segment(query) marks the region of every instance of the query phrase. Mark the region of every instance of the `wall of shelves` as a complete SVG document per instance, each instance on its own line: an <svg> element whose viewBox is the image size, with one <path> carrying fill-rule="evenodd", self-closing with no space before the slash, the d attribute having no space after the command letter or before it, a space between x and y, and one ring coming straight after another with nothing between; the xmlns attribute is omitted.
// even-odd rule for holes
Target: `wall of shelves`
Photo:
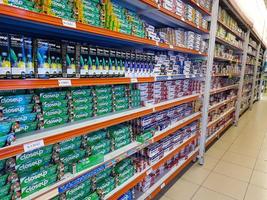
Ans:
<svg viewBox="0 0 267 200"><path fill-rule="evenodd" d="M5 175L11 171L19 176L17 183L22 185L22 177L26 176L16 168L9 169L6 163L12 162L16 165L20 156L30 156L36 152L53 146L50 161L34 172L26 175L30 177L55 165L59 166L57 170L61 173L56 180L43 187L39 187L29 194L24 193L14 194L9 189L8 196L22 195L22 199L50 199L65 195L90 179L95 188L82 198L90 196L94 199L117 199L127 193L135 192L135 199L153 199L173 179L194 160L198 158L200 164L204 164L204 156L206 148L222 135L233 124L238 124L239 117L248 109L252 109L253 103L260 99L262 79L262 65L266 48L257 35L253 32L251 24L241 17L229 0L221 0L205 1L191 0L176 7L153 0L124 0L120 5L129 12L134 11L146 24L144 37L140 37L133 33L129 34L104 27L99 27L83 23L79 20L73 21L0 3L0 27L10 34L24 34L29 37L52 38L56 40L71 40L78 45L85 42L97 48L108 48L108 59L112 58L111 51L120 52L116 58L125 58L125 64L118 72L111 67L106 70L106 75L88 72L87 77L82 77L79 70L71 79L64 73L57 77L38 78L37 74L32 78L16 78L1 74L0 87L0 125L6 125L12 118L5 114L7 105L1 100L8 94L34 95L35 98L40 98L43 91L73 91L73 88L85 88L91 91L94 114L85 119L47 128L42 127L24 134L16 134L16 129L0 135L0 163L4 166L0 170ZM82 138L80 146L67 154L86 150L86 155L66 165L57 148L74 138ZM110 140L111 146L109 152L92 155L92 144L87 144L87 139L94 136L97 131L107 131L107 136L102 140ZM111 112L99 115L95 114L99 108L97 88L110 88L113 108ZM106 183L94 181L97 177L118 166L129 158L130 160L122 173L130 176L125 180L117 173L111 172L104 178L114 181L112 187L103 189L100 185ZM116 149L114 139L110 135L113 129L120 131L126 124L129 128L130 142ZM129 104L124 110L116 110L116 89L123 86L123 96ZM132 66L143 61L154 66L152 70L144 64L140 69L127 67L127 52ZM44 102L39 99L40 111L35 112L44 116ZM65 95L64 100L72 104L75 98ZM159 153L152 156L148 155L152 148ZM125 169L134 167L131 176ZM134 98L138 99L138 106L133 106ZM25 125L17 120L12 125ZM134 97L133 91L141 95ZM150 177L156 177L150 184ZM181 37L188 42L180 42ZM40 179L33 183L38 185ZM150 123L154 126L146 128ZM3 185L9 184L7 179ZM77 62L75 68L81 65ZM71 115L69 110L66 115Z"/></svg>

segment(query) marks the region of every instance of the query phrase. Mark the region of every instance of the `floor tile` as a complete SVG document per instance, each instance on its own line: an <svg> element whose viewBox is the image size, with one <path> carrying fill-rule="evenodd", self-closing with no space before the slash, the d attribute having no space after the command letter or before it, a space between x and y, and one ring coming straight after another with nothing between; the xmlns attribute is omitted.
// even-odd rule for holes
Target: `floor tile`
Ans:
<svg viewBox="0 0 267 200"><path fill-rule="evenodd" d="M223 161L220 161L214 170L216 172L224 175L233 178L243 181L249 182L250 177L252 173L252 169L251 169L227 162Z"/></svg>
<svg viewBox="0 0 267 200"><path fill-rule="evenodd" d="M203 185L205 187L214 191L224 194L224 195L229 196L233 198L242 200L244 197L246 190L248 184L242 181L240 181L236 179L230 178L226 176L213 172L212 172L206 180Z"/></svg>
<svg viewBox="0 0 267 200"><path fill-rule="evenodd" d="M210 173L210 170L205 169L204 167L197 164L197 165L192 166L182 177L182 179L195 183L201 185L203 182L207 177Z"/></svg>
<svg viewBox="0 0 267 200"><path fill-rule="evenodd" d="M226 152L226 153L222 158L223 161L225 161L239 165L245 167L253 169L254 166L256 161L256 158L251 157L247 156L232 152Z"/></svg>
<svg viewBox="0 0 267 200"><path fill-rule="evenodd" d="M165 194L166 197L172 200L177 200L177 195L179 196L179 200L190 200L199 187L199 185L192 183L181 179L177 181Z"/></svg>
<svg viewBox="0 0 267 200"><path fill-rule="evenodd" d="M255 168L255 170L267 173L267 160L259 159L256 161Z"/></svg>
<svg viewBox="0 0 267 200"><path fill-rule="evenodd" d="M204 159L204 163L203 168L210 170L213 170L218 162L219 162L219 159L215 158L211 156L205 155Z"/></svg>
<svg viewBox="0 0 267 200"><path fill-rule="evenodd" d="M208 189L203 187L201 187L194 196L192 200L234 200L234 199L229 197Z"/></svg>
<svg viewBox="0 0 267 200"><path fill-rule="evenodd" d="M260 150L256 149L246 148L246 146L231 146L229 150L230 152L239 153L239 154L252 157L257 158L259 151Z"/></svg>
<svg viewBox="0 0 267 200"><path fill-rule="evenodd" d="M267 200L267 190L264 189L260 187L258 187L254 185L249 185L245 198L245 200Z"/></svg>
<svg viewBox="0 0 267 200"><path fill-rule="evenodd" d="M209 156L213 157L217 159L220 159L226 151L225 149L211 147L206 153L207 156Z"/></svg>
<svg viewBox="0 0 267 200"><path fill-rule="evenodd" d="M171 200L169 198L163 195L164 196L160 196L162 197L158 199L160 200Z"/></svg>
<svg viewBox="0 0 267 200"><path fill-rule="evenodd" d="M250 183L264 188L267 189L267 173L262 172L258 171L253 171L253 172L252 176L251 181Z"/></svg>

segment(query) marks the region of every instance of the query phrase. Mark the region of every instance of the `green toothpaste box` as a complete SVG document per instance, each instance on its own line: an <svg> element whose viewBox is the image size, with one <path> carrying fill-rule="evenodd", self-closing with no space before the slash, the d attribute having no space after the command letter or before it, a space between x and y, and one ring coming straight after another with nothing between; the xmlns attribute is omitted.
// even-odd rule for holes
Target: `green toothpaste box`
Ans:
<svg viewBox="0 0 267 200"><path fill-rule="evenodd" d="M89 195L82 199L87 200L99 200L100 199L98 194L96 193L98 192L95 192Z"/></svg>
<svg viewBox="0 0 267 200"><path fill-rule="evenodd" d="M132 142L131 138L127 138L124 140L120 141L113 144L113 148L116 150L131 143Z"/></svg>
<svg viewBox="0 0 267 200"><path fill-rule="evenodd" d="M56 100L54 101L43 102L42 104L42 108L44 112L51 111L51 109L56 109L56 108L60 109L64 109L67 110L68 106L68 101L66 100Z"/></svg>
<svg viewBox="0 0 267 200"><path fill-rule="evenodd" d="M37 130L38 126L38 121L34 121L36 122L21 123L19 124L19 128L15 131L16 135L20 134L27 133Z"/></svg>
<svg viewBox="0 0 267 200"><path fill-rule="evenodd" d="M86 140L88 145L92 145L106 138L107 134L108 133L104 130L100 130L92 133L89 133L88 135L84 137Z"/></svg>
<svg viewBox="0 0 267 200"><path fill-rule="evenodd" d="M30 160L30 161L18 164L17 162L16 167L16 169L19 174L26 174L33 173L33 172L38 170L43 166L47 165L51 160L52 155L45 155L47 156L40 157Z"/></svg>
<svg viewBox="0 0 267 200"><path fill-rule="evenodd" d="M93 116L93 111L88 110L90 111L85 110L87 111L85 111L81 110L83 111L78 111L74 113L73 120L74 121L76 121L89 118Z"/></svg>
<svg viewBox="0 0 267 200"><path fill-rule="evenodd" d="M69 92L72 94L70 94L72 97L72 99L87 98L92 98L91 93L91 88L82 88L80 89L74 89Z"/></svg>
<svg viewBox="0 0 267 200"><path fill-rule="evenodd" d="M9 47L9 43L8 34L2 33L0 33L0 78L10 78L11 76L11 65L10 60Z"/></svg>
<svg viewBox="0 0 267 200"><path fill-rule="evenodd" d="M57 91L53 92L41 92L40 95L40 101L43 102L52 101L65 100L66 98L67 92L65 91Z"/></svg>
<svg viewBox="0 0 267 200"><path fill-rule="evenodd" d="M45 110L43 112L43 118L46 120L53 117L57 116L68 115L68 109L64 108L66 107L62 107L58 106L60 107L54 107L56 108L52 107L51 109Z"/></svg>
<svg viewBox="0 0 267 200"><path fill-rule="evenodd" d="M115 178L111 177L108 178L103 181L96 184L97 191L98 189L100 192L101 193L104 195L105 195L110 192L115 188Z"/></svg>
<svg viewBox="0 0 267 200"><path fill-rule="evenodd" d="M110 149L111 147L111 141L108 139L104 139L99 142L94 144L93 143L90 147L92 156L93 155L95 155L99 153L100 151L101 150L105 148L106 149Z"/></svg>
<svg viewBox="0 0 267 200"><path fill-rule="evenodd" d="M67 115L59 115L61 116L56 116L49 119L45 119L44 122L43 126L42 124L41 127L42 129L42 127L47 128L55 126L64 124L68 122L69 118L69 116Z"/></svg>
<svg viewBox="0 0 267 200"><path fill-rule="evenodd" d="M82 192L80 191L84 191L88 194L91 190L91 180L89 179L75 187L67 191L66 190L66 195L67 199L71 199L76 196L80 193Z"/></svg>
<svg viewBox="0 0 267 200"><path fill-rule="evenodd" d="M32 185L37 184L43 180L48 178L48 177L57 173L57 165L50 165L46 167L29 175L23 176L20 177L20 185L22 190L30 185Z"/></svg>
<svg viewBox="0 0 267 200"><path fill-rule="evenodd" d="M33 94L26 94L24 95L20 95L4 96L0 96L0 107L6 107L14 105L14 104L19 105L26 105L32 103L33 99Z"/></svg>
<svg viewBox="0 0 267 200"><path fill-rule="evenodd" d="M6 194L7 196L11 188L11 184L6 184L6 185L1 187L0 190L0 197L2 200L2 197L6 196Z"/></svg>
<svg viewBox="0 0 267 200"><path fill-rule="evenodd" d="M47 156L52 155L53 147L52 145L48 145L50 146L43 147L39 149L29 152L17 155L16 158L16 164L19 165L23 163L27 163L34 159Z"/></svg>
<svg viewBox="0 0 267 200"><path fill-rule="evenodd" d="M14 114L18 115L28 113L30 113L34 111L34 104L30 104L26 105L16 105L5 108L2 111L4 116L8 116L13 115L14 117Z"/></svg>
<svg viewBox="0 0 267 200"><path fill-rule="evenodd" d="M47 177L48 178L42 180L42 181L35 184L30 185L27 187L21 189L21 197L24 198L44 188L56 182L57 180L57 174L49 174L51 175Z"/></svg>

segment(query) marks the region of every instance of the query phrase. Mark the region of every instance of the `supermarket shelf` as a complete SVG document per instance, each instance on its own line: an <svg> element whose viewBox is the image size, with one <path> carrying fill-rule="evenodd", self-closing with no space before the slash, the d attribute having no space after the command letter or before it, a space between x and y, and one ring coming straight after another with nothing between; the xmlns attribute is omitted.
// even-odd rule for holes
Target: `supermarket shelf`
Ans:
<svg viewBox="0 0 267 200"><path fill-rule="evenodd" d="M139 200L150 199L154 199L159 192L168 184L189 164L195 159L198 153L198 148L192 152L188 155L184 161L180 162L166 173L158 178L156 181L146 192L142 193L140 191L140 195L139 196L137 192L137 199Z"/></svg>
<svg viewBox="0 0 267 200"><path fill-rule="evenodd" d="M253 57L257 57L255 55L249 52L247 52L247 54Z"/></svg>
<svg viewBox="0 0 267 200"><path fill-rule="evenodd" d="M173 150L169 152L162 158L157 162L151 166L141 172L137 174L131 178L126 182L105 196L104 199L112 200L113 199L118 199L118 198L136 185L148 175L151 171L151 170L155 170L157 169L170 159L175 155L181 151L181 149L182 149L189 144L198 137L198 135L194 135L185 141L176 148ZM195 153L198 151L197 149Z"/></svg>
<svg viewBox="0 0 267 200"><path fill-rule="evenodd" d="M0 90L6 90L25 89L48 88L69 87L90 86L98 85L119 84L141 83L148 82L154 82L154 77L131 78L126 78L123 77L119 78L71 78L73 79L68 78L48 79L34 79L18 80L20 79L14 80L0 80ZM63 85L62 87L62 83L63 81ZM65 86L64 84L65 81Z"/></svg>
<svg viewBox="0 0 267 200"><path fill-rule="evenodd" d="M90 132L94 131L114 125L137 118L143 116L150 114L156 111L160 111L164 109L179 105L184 103L193 101L199 99L199 94L192 95L183 97L173 100L166 101L162 103L156 104L150 106L127 110L127 111L118 112L101 117L96 117L88 120L84 120L79 122L70 123L63 126L55 127L48 129L38 131L34 132L35 134L30 133L26 136L18 139L10 146L5 147L0 149L0 159L4 159L20 154L24 152L24 145L29 143L41 141L43 142L45 146L49 145L54 144L61 141L89 133Z"/></svg>
<svg viewBox="0 0 267 200"><path fill-rule="evenodd" d="M221 37L216 36L216 42L223 44L229 47L234 50L242 51L242 48L236 46L232 44L224 39L220 38Z"/></svg>
<svg viewBox="0 0 267 200"><path fill-rule="evenodd" d="M255 50L257 50L257 46L256 48L253 44L249 43L247 44L250 46Z"/></svg>
<svg viewBox="0 0 267 200"><path fill-rule="evenodd" d="M198 4L195 0L189 0L190 3L196 8L204 14L211 16L211 12L207 9L203 7L200 5L199 6L199 2Z"/></svg>
<svg viewBox="0 0 267 200"><path fill-rule="evenodd" d="M206 141L205 147L206 145L206 147L210 145L214 140L220 136L220 134L224 132L229 126L233 124L234 120L232 119L230 120L225 124L218 130L207 138Z"/></svg>
<svg viewBox="0 0 267 200"><path fill-rule="evenodd" d="M218 20L218 23L222 26L229 32L236 36L237 38L243 41L244 41L244 38L238 33L228 26L223 23L222 21Z"/></svg>
<svg viewBox="0 0 267 200"><path fill-rule="evenodd" d="M219 61L226 61L236 63L241 64L241 62L236 60L231 59L218 56L216 56L215 55L214 60Z"/></svg>
<svg viewBox="0 0 267 200"><path fill-rule="evenodd" d="M208 128L217 123L223 118L230 114L234 111L235 111L235 107L232 107L232 108L223 113L221 116L214 120L208 123Z"/></svg>
<svg viewBox="0 0 267 200"><path fill-rule="evenodd" d="M141 44L147 47L158 49L165 49L192 54L196 54L202 56L207 56L206 52L204 54L198 51L186 48L178 47L173 46L157 42L153 40L125 34L98 27L92 26L78 22L75 23L75 26L67 26L63 25L63 20L60 18L40 13L33 12L18 8L1 4L0 5L0 20L2 24L0 26L11 28L15 28L16 30L23 29L24 32L29 32L29 34L47 34L51 37L55 36L58 37L68 37L72 38L75 37L82 40L83 39L87 41L90 39L94 42L119 43L123 45L127 44L130 45L139 45ZM197 29L192 25L193 29L204 31L206 34L210 31L206 30ZM185 22L183 23L190 24L189 22ZM148 0L146 0L146 2L151 2ZM16 24L16 26L12 25Z"/></svg>
<svg viewBox="0 0 267 200"><path fill-rule="evenodd" d="M210 106L209 111L209 112L218 108L229 103L230 102L231 102L237 99L237 96L233 97L229 99L225 100L214 105Z"/></svg>
<svg viewBox="0 0 267 200"><path fill-rule="evenodd" d="M82 171L78 173L70 174L63 179L63 180L56 183L46 188L35 193L28 197L30 199L36 199L45 200L55 196L59 194L59 188L65 188L64 186L74 182L82 177L87 176L90 172L91 174L98 173L100 169L105 169L105 168L115 164L138 151L153 143L158 141L167 136L184 127L192 122L197 120L201 117L201 113L197 112L171 125L165 129L161 131L157 131L154 136L143 143L137 142L136 141L119 149L109 153L104 156L104 162L98 164Z"/></svg>
<svg viewBox="0 0 267 200"><path fill-rule="evenodd" d="M238 84L236 84L234 85L228 86L217 89L212 89L210 92L210 94L214 94L229 90L234 89L238 87Z"/></svg>
<svg viewBox="0 0 267 200"><path fill-rule="evenodd" d="M227 73L225 74L221 73L217 73L212 75L214 77L236 77L240 76L240 73Z"/></svg>
<svg viewBox="0 0 267 200"><path fill-rule="evenodd" d="M150 0L143 0L137 1L125 0L128 4L133 5L140 8L147 9L151 8L154 9L149 11L151 12L147 12L141 13L145 16L153 20L163 21L167 21L169 23L173 23L201 33L209 33L209 30L207 30L201 27L199 27L192 22L191 22L176 14L164 8L158 4ZM191 4L192 2L195 3L192 0L190 0ZM149 6L149 8L148 8L143 6ZM198 6L197 5L196 2L194 5ZM158 18L158 19L155 18L159 17Z"/></svg>

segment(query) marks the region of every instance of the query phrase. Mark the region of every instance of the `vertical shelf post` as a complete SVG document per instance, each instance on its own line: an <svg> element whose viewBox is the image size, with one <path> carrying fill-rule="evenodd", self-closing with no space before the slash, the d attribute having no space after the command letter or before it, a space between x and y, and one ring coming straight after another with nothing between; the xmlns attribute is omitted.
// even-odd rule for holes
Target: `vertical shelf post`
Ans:
<svg viewBox="0 0 267 200"><path fill-rule="evenodd" d="M210 29L209 42L208 51L207 66L206 73L204 90L203 99L203 103L201 125L200 143L199 146L199 164L203 165L204 163L204 156L205 150L206 136L208 121L209 102L210 92L211 77L212 73L213 63L215 44L216 35L217 27L217 22L219 6L219 0L214 0L213 3L212 7L211 22Z"/></svg>
<svg viewBox="0 0 267 200"><path fill-rule="evenodd" d="M264 68L267 56L267 50L265 50L264 53L263 57L262 60L263 58L262 63L262 67L261 65L262 69L260 81L260 88L259 97L261 101L262 97L262 92L263 82L264 72Z"/></svg>
<svg viewBox="0 0 267 200"><path fill-rule="evenodd" d="M243 85L245 72L247 60L247 56L248 46L250 34L250 30L248 30L246 34L245 40L243 45L243 49L242 62L241 72L239 84L238 95L236 96L238 96L236 108L235 115L235 125L237 126L239 118L241 105L242 97Z"/></svg>
<svg viewBox="0 0 267 200"><path fill-rule="evenodd" d="M253 102L254 102L255 88L256 84L255 84L257 76L257 71L259 63L259 56L261 44L259 42L257 49L256 62L254 66L253 78L252 87L252 96L250 100L250 110L252 110Z"/></svg>

